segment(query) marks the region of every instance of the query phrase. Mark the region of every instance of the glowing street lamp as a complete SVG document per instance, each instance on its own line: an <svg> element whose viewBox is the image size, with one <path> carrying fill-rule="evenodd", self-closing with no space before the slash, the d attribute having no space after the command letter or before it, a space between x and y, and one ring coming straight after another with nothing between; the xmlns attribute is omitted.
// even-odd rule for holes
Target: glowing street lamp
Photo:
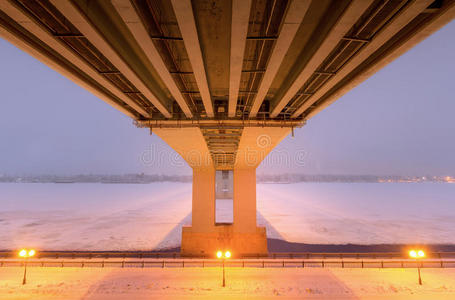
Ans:
<svg viewBox="0 0 455 300"><path fill-rule="evenodd" d="M422 250L410 250L409 252L409 256L412 258L416 259L416 261L425 257L425 252ZM419 285L422 285L421 274L420 270L420 266L421 265L417 264L418 272L418 279Z"/></svg>
<svg viewBox="0 0 455 300"><path fill-rule="evenodd" d="M24 285L26 284L26 280L27 262L28 258L31 257L35 256L36 252L34 249L22 249L18 252L18 256L25 259L24 264L24 271L23 280L22 284Z"/></svg>
<svg viewBox="0 0 455 300"><path fill-rule="evenodd" d="M225 287L225 259L227 259L231 258L231 252L229 250L224 252L224 254L220 249L218 252L217 250L216 256L218 259L222 259L222 263L223 277L222 286Z"/></svg>

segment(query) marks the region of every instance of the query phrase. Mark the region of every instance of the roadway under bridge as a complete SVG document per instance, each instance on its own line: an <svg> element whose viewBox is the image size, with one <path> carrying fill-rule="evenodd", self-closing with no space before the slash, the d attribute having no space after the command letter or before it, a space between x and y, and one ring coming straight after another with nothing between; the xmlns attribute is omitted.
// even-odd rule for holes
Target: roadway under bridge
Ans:
<svg viewBox="0 0 455 300"><path fill-rule="evenodd" d="M91 92L134 120L139 127L147 127L181 155L193 169L192 226L183 228L181 251L183 255L206 255L228 247L235 255L267 252L266 231L256 225L256 168L275 146L290 133L351 89L454 18L455 14L455 0L186 0L0 0L0 36ZM233 172L233 224L219 224L215 223L215 173L218 169Z"/></svg>

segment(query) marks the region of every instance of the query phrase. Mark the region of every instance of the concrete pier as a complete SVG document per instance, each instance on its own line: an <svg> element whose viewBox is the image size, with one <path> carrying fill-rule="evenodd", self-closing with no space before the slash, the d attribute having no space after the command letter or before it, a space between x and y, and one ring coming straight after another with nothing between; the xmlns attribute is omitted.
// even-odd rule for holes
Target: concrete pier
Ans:
<svg viewBox="0 0 455 300"><path fill-rule="evenodd" d="M181 249L182 255L193 256L199 255L214 256L218 250L230 250L234 256L248 254L267 255L267 239L265 227L257 227L256 216L256 169L263 160L290 132L291 128L257 128L244 128L240 137L237 150L235 154L236 158L231 168L225 165L215 165L211 153L203 136L202 131L198 128L157 128L152 131L159 136L182 156L193 169L192 214L192 226L183 227ZM233 224L217 224L215 218L215 172L220 169L233 171Z"/></svg>

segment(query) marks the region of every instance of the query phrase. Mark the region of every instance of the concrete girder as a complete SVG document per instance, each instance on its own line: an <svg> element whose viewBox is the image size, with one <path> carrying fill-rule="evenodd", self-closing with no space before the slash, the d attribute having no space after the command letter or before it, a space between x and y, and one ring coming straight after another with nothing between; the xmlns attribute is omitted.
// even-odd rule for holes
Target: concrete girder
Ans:
<svg viewBox="0 0 455 300"><path fill-rule="evenodd" d="M152 129L152 132L157 135L172 148L194 169L214 169L213 162L209 149L200 129L196 127L176 128L161 128L157 127Z"/></svg>
<svg viewBox="0 0 455 300"><path fill-rule="evenodd" d="M172 116L168 109L161 102L150 90L147 86L131 67L128 64L116 51L99 31L77 7L72 1L50 0L50 1L59 11L64 12L65 17L95 46L98 50L102 51L103 55L107 57L112 64L146 97L166 118L171 118Z"/></svg>
<svg viewBox="0 0 455 300"><path fill-rule="evenodd" d="M327 57L337 44L340 39L344 36L357 21L359 17L363 14L373 1L374 0L355 0L350 3L348 8L344 12L330 31L318 49L300 72L298 76L289 88L280 99L276 99L276 103L272 109L270 116L273 118L277 116L281 111L291 100L304 84L316 70L319 66Z"/></svg>
<svg viewBox="0 0 455 300"><path fill-rule="evenodd" d="M275 45L266 69L256 95L254 98L252 107L249 116L253 118L256 117L259 110L276 75L287 52L310 5L311 0L293 0L288 7L284 22L280 31L280 33Z"/></svg>
<svg viewBox="0 0 455 300"><path fill-rule="evenodd" d="M322 97L340 81L346 77L351 72L382 46L418 15L426 9L434 0L416 0L408 4L406 8L395 16L389 23L384 26L380 32L376 34L372 40L358 51L356 55L350 60L316 92L305 101L291 116L292 118L296 118L313 105L316 101Z"/></svg>
<svg viewBox="0 0 455 300"><path fill-rule="evenodd" d="M130 0L113 0L112 3L118 13L121 17L152 64L170 92L181 108L187 118L192 118L193 115L189 107L166 66L145 27Z"/></svg>
<svg viewBox="0 0 455 300"><path fill-rule="evenodd" d="M77 55L64 43L45 29L38 23L36 21L21 10L11 1L0 1L0 10L6 13L11 18L21 26L74 65L102 86L109 90L114 95L127 104L144 117L151 117L149 113L127 96L122 91L103 76L95 69L83 59ZM78 78L78 80L71 71L71 76L69 76L68 72L62 72L61 68L57 71L69 78L77 84L82 86L99 97L112 106L134 119L137 118L121 106L110 99L107 99L105 95L101 95ZM49 65L55 69L56 65L55 63Z"/></svg>
<svg viewBox="0 0 455 300"><path fill-rule="evenodd" d="M322 104L313 109L309 114L305 115L305 119L308 120L328 106L341 97L350 90L357 86L359 84L367 79L375 73L419 43L455 18L455 3L453 3L451 7L447 7L447 9L440 13L437 17L427 24L423 28L410 38L402 42L402 44L391 52L383 56L381 60L375 64L369 65L366 70L363 70L361 74L352 79L349 83L342 88L338 90L327 98L323 100Z"/></svg>
<svg viewBox="0 0 455 300"><path fill-rule="evenodd" d="M292 129L288 127L271 127L267 128L255 127L247 127L243 129L236 155L236 158L234 166L235 169L248 169L252 168L256 169L259 165L280 142L290 133Z"/></svg>
<svg viewBox="0 0 455 300"><path fill-rule="evenodd" d="M229 96L228 117L235 117L242 71L243 61L248 30L250 12L251 8L252 0L233 0L232 5L231 39L229 85Z"/></svg>
<svg viewBox="0 0 455 300"><path fill-rule="evenodd" d="M193 71L194 76L203 102L206 113L208 117L214 117L214 113L212 100L210 94L203 58L196 25L193 12L192 5L190 0L171 0L172 6L177 19L178 24L183 40Z"/></svg>

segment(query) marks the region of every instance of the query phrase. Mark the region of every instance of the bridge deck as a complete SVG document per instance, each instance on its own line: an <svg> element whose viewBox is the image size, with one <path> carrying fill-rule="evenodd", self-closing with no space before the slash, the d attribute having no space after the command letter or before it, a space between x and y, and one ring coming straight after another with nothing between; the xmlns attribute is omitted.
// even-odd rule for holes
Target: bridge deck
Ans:
<svg viewBox="0 0 455 300"><path fill-rule="evenodd" d="M230 148L229 153L237 150L238 144L228 141L228 136L222 136L229 124L219 123L226 120L237 122L237 127L264 126L298 127L317 113L378 70L455 17L455 0L339 0L335 1L303 0L271 1L249 0L216 1L188 0L166 0L144 1L134 0L88 1L81 0L65 1L57 0L41 1L6 0L0 2L0 36L6 39L90 91L143 126L154 128L190 126L205 126L203 122L207 120ZM232 158L213 154L213 160L224 160L223 168L233 168ZM220 152L220 145L211 145L208 138L207 145L212 154Z"/></svg>

